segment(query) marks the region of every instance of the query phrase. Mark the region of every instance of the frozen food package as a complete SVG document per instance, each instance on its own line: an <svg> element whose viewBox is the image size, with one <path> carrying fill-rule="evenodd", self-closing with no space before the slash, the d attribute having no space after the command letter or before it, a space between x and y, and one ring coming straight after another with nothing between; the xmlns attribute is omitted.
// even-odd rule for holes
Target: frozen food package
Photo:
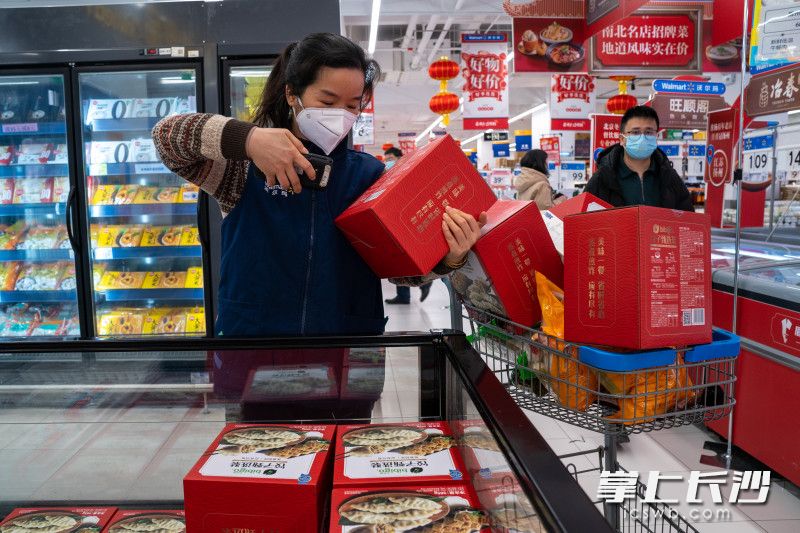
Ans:
<svg viewBox="0 0 800 533"><path fill-rule="evenodd" d="M39 263L35 264L26 264L21 268L15 284L15 290L28 291L56 290L59 279L60 272L58 263Z"/></svg>
<svg viewBox="0 0 800 533"><path fill-rule="evenodd" d="M114 516L104 532L109 533L132 533L141 532L164 533L186 533L185 519L184 512L180 510L120 510Z"/></svg>
<svg viewBox="0 0 800 533"><path fill-rule="evenodd" d="M114 197L119 186L117 185L97 185L93 194L91 202L94 205L110 205L113 203Z"/></svg>
<svg viewBox="0 0 800 533"><path fill-rule="evenodd" d="M53 178L53 187L52 202L57 203L66 203L68 199L70 189L69 176L61 176Z"/></svg>
<svg viewBox="0 0 800 533"><path fill-rule="evenodd" d="M134 289L138 289L142 288L145 276L145 272L132 272L106 271L102 276L97 286L98 290Z"/></svg>
<svg viewBox="0 0 800 533"><path fill-rule="evenodd" d="M175 98L141 98L134 100L133 118L162 118L174 114Z"/></svg>
<svg viewBox="0 0 800 533"><path fill-rule="evenodd" d="M16 262L2 262L0 265L0 290L7 291L14 290L20 269L20 264Z"/></svg>
<svg viewBox="0 0 800 533"><path fill-rule="evenodd" d="M145 277L142 286L145 289L167 289L183 288L185 287L187 272L148 272Z"/></svg>
<svg viewBox="0 0 800 533"><path fill-rule="evenodd" d="M205 311L202 307L186 308L186 327L185 332L195 334L203 334L206 332Z"/></svg>
<svg viewBox="0 0 800 533"><path fill-rule="evenodd" d="M103 119L114 119L131 118L133 110L133 99L94 99L89 102L86 118L86 123L91 124L94 120Z"/></svg>
<svg viewBox="0 0 800 533"><path fill-rule="evenodd" d="M159 189L156 187L144 186L140 186L134 199L133 203L138 204L151 204L156 203L156 195Z"/></svg>
<svg viewBox="0 0 800 533"><path fill-rule="evenodd" d="M67 144L56 144L53 148L50 161L47 162L54 164L69 164Z"/></svg>
<svg viewBox="0 0 800 533"><path fill-rule="evenodd" d="M13 197L15 181L13 178L5 178L0 180L0 204L9 204L13 203L14 195Z"/></svg>
<svg viewBox="0 0 800 533"><path fill-rule="evenodd" d="M73 262L64 261L59 264L59 271L60 269L59 277L56 288L58 290L75 290L77 286L76 281L76 275L75 266Z"/></svg>
<svg viewBox="0 0 800 533"><path fill-rule="evenodd" d="M159 238L161 234L164 230L164 228L159 226L147 226L143 228L142 239L141 237L140 246L144 247L155 246L160 246Z"/></svg>
<svg viewBox="0 0 800 533"><path fill-rule="evenodd" d="M59 232L59 227L33 227L28 230L20 239L17 244L16 248L28 250L33 249L52 249L56 247L56 243Z"/></svg>
<svg viewBox="0 0 800 533"><path fill-rule="evenodd" d="M92 264L93 276L93 285L96 289L100 289L102 279L105 273L107 266L107 264L103 262L97 262Z"/></svg>
<svg viewBox="0 0 800 533"><path fill-rule="evenodd" d="M56 240L55 248L60 249L72 249L72 244L69 238L66 226L59 226L58 234Z"/></svg>
<svg viewBox="0 0 800 533"><path fill-rule="evenodd" d="M6 166L10 165L13 159L14 153L14 147L6 145L0 145L0 166Z"/></svg>
<svg viewBox="0 0 800 533"><path fill-rule="evenodd" d="M111 225L109 226L93 226L92 235L93 246L97 248L106 248L119 246L118 241L119 236L123 229L123 226ZM97 235L95 239L95 229L96 228Z"/></svg>
<svg viewBox="0 0 800 533"><path fill-rule="evenodd" d="M203 288L203 272L202 267L191 267L186 271L186 275L185 288Z"/></svg>
<svg viewBox="0 0 800 533"><path fill-rule="evenodd" d="M177 246L181 245L181 239L184 228L183 226L174 226L170 227L164 227L158 238L158 244L162 246Z"/></svg>
<svg viewBox="0 0 800 533"><path fill-rule="evenodd" d="M143 230L142 226L127 226L122 229L117 239L117 246L124 247L138 247L141 241Z"/></svg>
<svg viewBox="0 0 800 533"><path fill-rule="evenodd" d="M187 98L179 97L175 98L174 106L170 114L178 114L193 113L197 111L195 96L191 96Z"/></svg>
<svg viewBox="0 0 800 533"><path fill-rule="evenodd" d="M119 187L116 192L114 196L113 203L115 205L125 205L133 203L135 197L138 191L138 185L126 184Z"/></svg>
<svg viewBox="0 0 800 533"><path fill-rule="evenodd" d="M53 190L53 178L16 178L14 188L14 204L32 204L51 203Z"/></svg>
<svg viewBox="0 0 800 533"><path fill-rule="evenodd" d="M131 146L131 141L94 141L90 143L90 149L89 160L90 164L101 164L124 163L128 162L130 158Z"/></svg>
<svg viewBox="0 0 800 533"><path fill-rule="evenodd" d="M0 531L12 533L31 533L35 532L44 533L97 533L101 531L115 513L116 507L71 508L67 507L51 507L47 508L16 508L6 517L4 521L0 520Z"/></svg>
<svg viewBox="0 0 800 533"><path fill-rule="evenodd" d="M17 159L16 164L21 165L45 164L49 161L52 147L48 144L40 144L31 143L20 145L17 151Z"/></svg>
<svg viewBox="0 0 800 533"><path fill-rule="evenodd" d="M193 203L197 202L199 195L199 187L190 183L186 183L181 186L178 201L182 203Z"/></svg>
<svg viewBox="0 0 800 533"><path fill-rule="evenodd" d="M145 318L143 329L143 334L163 335L180 334L186 332L186 312L182 309L154 309L149 312Z"/></svg>
<svg viewBox="0 0 800 533"><path fill-rule="evenodd" d="M153 139L137 139L132 141L132 160L135 162L154 162L160 160L157 153Z"/></svg>
<svg viewBox="0 0 800 533"><path fill-rule="evenodd" d="M18 242L26 230L26 226L24 222L19 220L9 227L0 223L0 250L12 250L16 249Z"/></svg>
<svg viewBox="0 0 800 533"><path fill-rule="evenodd" d="M187 226L182 231L180 244L183 246L200 246L199 231L197 227Z"/></svg>
<svg viewBox="0 0 800 533"><path fill-rule="evenodd" d="M176 203L178 200L178 195L179 189L176 187L161 187L156 193L155 200L159 203Z"/></svg>
<svg viewBox="0 0 800 533"><path fill-rule="evenodd" d="M117 310L104 313L99 317L98 324L98 334L101 336L141 335L144 318L144 310L133 309L129 310Z"/></svg>

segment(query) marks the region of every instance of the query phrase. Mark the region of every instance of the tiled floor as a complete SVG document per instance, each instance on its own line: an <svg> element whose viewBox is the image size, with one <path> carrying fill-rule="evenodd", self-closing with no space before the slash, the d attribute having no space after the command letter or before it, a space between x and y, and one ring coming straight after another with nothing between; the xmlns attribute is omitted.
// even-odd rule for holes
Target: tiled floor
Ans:
<svg viewBox="0 0 800 533"><path fill-rule="evenodd" d="M34 407L0 409L0 503L12 501L83 500L121 499L129 501L182 500L181 479L225 424L226 414L224 407L146 406L122 407L112 404L69 409ZM696 427L683 428L634 436L618 448L618 459L626 469L639 471L644 482L652 469L686 478L691 470L717 470L700 462L704 442L717 438ZM796 488L788 489L774 481L768 503L762 506L721 506L730 513L725 521L692 523L702 533L733 533L756 532L783 533L800 531L800 502ZM373 417L385 420L414 420L419 414L418 389L419 383L418 358L416 349L393 348L388 351L384 395L374 406ZM442 282L435 282L428 301L420 305L418 289L412 289L413 302L407 306L387 306L389 332L447 328L451 325L447 291ZM533 412L526 413L557 454L597 450L603 443L601 435L558 422ZM685 498L686 485L676 482L661 482L659 498ZM598 467L597 453L577 456L565 461L578 470L591 470ZM596 496L599 472L589 472L578 475L580 484L592 498ZM686 515L694 509L686 504L676 504L676 508ZM386 284L385 295L393 296L393 288Z"/></svg>

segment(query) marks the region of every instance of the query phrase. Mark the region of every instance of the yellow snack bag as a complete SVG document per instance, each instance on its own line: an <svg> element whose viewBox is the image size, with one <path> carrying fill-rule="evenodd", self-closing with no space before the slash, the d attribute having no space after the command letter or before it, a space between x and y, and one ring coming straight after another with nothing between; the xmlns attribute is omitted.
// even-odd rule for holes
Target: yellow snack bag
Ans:
<svg viewBox="0 0 800 533"><path fill-rule="evenodd" d="M118 310L101 315L98 326L98 335L105 336L132 335L139 335L142 333L143 315L141 311L137 310Z"/></svg>
<svg viewBox="0 0 800 533"><path fill-rule="evenodd" d="M119 187L115 195L113 201L114 205L127 205L133 203L135 197L138 191L139 185L126 184Z"/></svg>
<svg viewBox="0 0 800 533"><path fill-rule="evenodd" d="M186 281L186 272L148 272L145 277L143 285L143 288L148 289L177 288L183 288Z"/></svg>
<svg viewBox="0 0 800 533"><path fill-rule="evenodd" d="M113 204L114 198L115 195L119 186L115 185L98 185L92 198L92 205L109 205Z"/></svg>
<svg viewBox="0 0 800 533"><path fill-rule="evenodd" d="M158 246L159 244L159 237L164 228L156 226L147 226L143 229L140 244L141 247Z"/></svg>
<svg viewBox="0 0 800 533"><path fill-rule="evenodd" d="M122 230L122 226L112 226L99 227L97 238L97 247L101 248L114 247L118 247L118 238Z"/></svg>
<svg viewBox="0 0 800 533"><path fill-rule="evenodd" d="M584 411L598 399L591 391L597 390L598 382L596 373L586 366L578 363L575 359L577 355L571 347L566 353L548 353L549 362L548 373L556 379L550 381L551 389L562 405L575 410ZM537 293L542 312L542 331L552 337L563 339L564 327L564 314L563 291L540 273L536 272ZM533 339L560 352L565 352L565 342L543 337Z"/></svg>
<svg viewBox="0 0 800 533"><path fill-rule="evenodd" d="M156 203L155 199L158 189L157 187L146 187L144 186L139 188L133 201L134 204L149 204Z"/></svg>
<svg viewBox="0 0 800 533"><path fill-rule="evenodd" d="M143 272L130 272L108 271L103 274L98 289L103 290L128 289L137 289L141 288L145 275Z"/></svg>
<svg viewBox="0 0 800 533"><path fill-rule="evenodd" d="M180 242L181 246L200 246L199 232L197 227L185 227L182 232Z"/></svg>
<svg viewBox="0 0 800 533"><path fill-rule="evenodd" d="M187 310L186 319L186 333L196 333L203 334L206 332L205 315L203 308L192 308Z"/></svg>
<svg viewBox="0 0 800 533"><path fill-rule="evenodd" d="M203 288L203 272L202 267L190 267L186 273L186 277L185 288Z"/></svg>
<svg viewBox="0 0 800 533"><path fill-rule="evenodd" d="M172 310L168 308L155 308L149 310L146 314L143 323L142 333L145 335L152 335L158 333L158 325L161 321L163 317L169 313Z"/></svg>

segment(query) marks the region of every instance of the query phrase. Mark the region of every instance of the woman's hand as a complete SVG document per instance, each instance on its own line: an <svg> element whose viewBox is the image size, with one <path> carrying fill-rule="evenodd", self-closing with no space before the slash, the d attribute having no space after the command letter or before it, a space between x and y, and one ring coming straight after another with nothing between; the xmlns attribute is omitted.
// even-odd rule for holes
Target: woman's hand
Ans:
<svg viewBox="0 0 800 533"><path fill-rule="evenodd" d="M477 221L473 216L451 207L447 207L443 218L442 227L445 238L449 246L450 251L445 258L445 263L449 266L457 266L461 264L472 247L477 241L480 236L480 230L486 223L486 213L482 211Z"/></svg>
<svg viewBox="0 0 800 533"><path fill-rule="evenodd" d="M315 179L315 172L312 165L304 156L308 151L299 139L286 129L274 128L253 128L248 136L246 143L246 152L248 156L264 175L268 186L273 186L278 182L283 189L299 193L302 189L296 168L300 169L311 179Z"/></svg>

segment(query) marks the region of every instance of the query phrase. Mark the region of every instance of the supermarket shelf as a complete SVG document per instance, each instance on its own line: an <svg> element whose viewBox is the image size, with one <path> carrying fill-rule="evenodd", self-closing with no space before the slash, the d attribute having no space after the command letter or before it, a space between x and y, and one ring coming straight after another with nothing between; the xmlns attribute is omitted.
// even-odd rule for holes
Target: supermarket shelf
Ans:
<svg viewBox="0 0 800 533"><path fill-rule="evenodd" d="M95 205L90 207L90 217L95 218L117 217L147 215L197 215L197 203L175 203L173 204L138 204L116 205Z"/></svg>
<svg viewBox="0 0 800 533"><path fill-rule="evenodd" d="M160 301L171 300L203 300L203 289L193 289L179 288L177 289L122 289L102 291L96 291L100 294L104 296L107 302L124 302L133 301L156 300Z"/></svg>
<svg viewBox="0 0 800 533"><path fill-rule="evenodd" d="M15 136L22 135L26 136L39 135L66 135L66 127L64 122L44 122L41 123L3 124L0 128L0 136Z"/></svg>
<svg viewBox="0 0 800 533"><path fill-rule="evenodd" d="M0 250L0 262L11 261L24 261L29 262L71 260L74 256L72 249L20 249L18 250Z"/></svg>
<svg viewBox="0 0 800 533"><path fill-rule="evenodd" d="M97 119L86 125L94 132L142 132L152 130L156 123L162 119L155 117L148 118L133 118L111 119Z"/></svg>
<svg viewBox="0 0 800 533"><path fill-rule="evenodd" d="M47 177L68 176L69 172L68 165L64 164L33 164L31 165L12 165L0 166L0 177Z"/></svg>
<svg viewBox="0 0 800 533"><path fill-rule="evenodd" d="M73 302L77 299L76 291L72 290L63 291L55 290L43 290L41 291L0 291L0 303L46 303L69 302Z"/></svg>
<svg viewBox="0 0 800 533"><path fill-rule="evenodd" d="M122 176L135 175L158 174L173 174L163 163L157 162L143 162L141 163L110 163L90 164L87 168L87 174L93 176Z"/></svg>
<svg viewBox="0 0 800 533"><path fill-rule="evenodd" d="M61 215L65 213L66 203L43 203L39 204L12 204L0 205L0 218L5 217L32 215L55 214Z"/></svg>
<svg viewBox="0 0 800 533"><path fill-rule="evenodd" d="M160 247L154 246L152 247L109 248L97 248L93 249L93 260L100 260L134 259L139 258L169 258L202 257L202 246L190 246Z"/></svg>

